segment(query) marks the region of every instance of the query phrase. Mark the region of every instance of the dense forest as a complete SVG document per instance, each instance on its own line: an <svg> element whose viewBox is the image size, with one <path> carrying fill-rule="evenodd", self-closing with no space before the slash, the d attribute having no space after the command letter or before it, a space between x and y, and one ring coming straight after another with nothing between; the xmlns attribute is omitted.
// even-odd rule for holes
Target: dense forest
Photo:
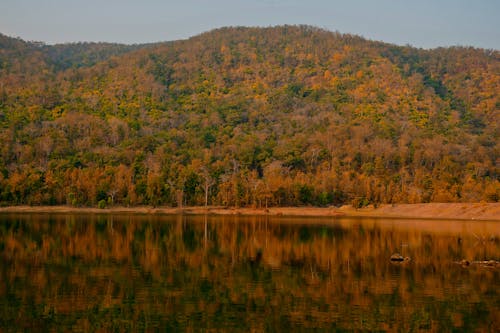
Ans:
<svg viewBox="0 0 500 333"><path fill-rule="evenodd" d="M393 45L306 26L283 26L268 28L221 28L185 40L145 45L126 45L99 43L47 45L0 35L0 201L4 205L44 205L67 204L79 206L152 205L180 206L184 205L271 206L352 204L358 207L370 204L395 203L500 201L500 51L464 47L439 48L428 50Z"/></svg>

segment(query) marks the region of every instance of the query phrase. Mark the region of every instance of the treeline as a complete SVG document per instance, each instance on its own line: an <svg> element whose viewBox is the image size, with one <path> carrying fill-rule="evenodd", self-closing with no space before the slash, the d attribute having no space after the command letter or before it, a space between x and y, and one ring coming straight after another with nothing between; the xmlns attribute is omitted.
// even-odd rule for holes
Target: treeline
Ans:
<svg viewBox="0 0 500 333"><path fill-rule="evenodd" d="M500 97L500 58L499 51L457 47L425 50L368 41L356 36L334 33L307 26L286 26L273 28L223 28L182 41L129 47L112 44L72 44L61 46L41 46L0 35L0 182L0 201L4 204L69 204L83 206L129 205L225 205L229 206L326 205L349 203L357 205L404 202L471 202L500 200Z"/></svg>

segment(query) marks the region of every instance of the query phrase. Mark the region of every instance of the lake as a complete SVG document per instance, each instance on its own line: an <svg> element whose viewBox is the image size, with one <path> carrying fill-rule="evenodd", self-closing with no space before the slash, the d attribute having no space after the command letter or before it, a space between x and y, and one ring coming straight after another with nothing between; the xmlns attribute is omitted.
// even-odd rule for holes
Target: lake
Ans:
<svg viewBox="0 0 500 333"><path fill-rule="evenodd" d="M206 216L54 214L0 214L0 331L30 331L34 330L77 331L157 331L274 331L320 329L327 331L362 330L375 331L500 331L500 268L495 261L500 260L500 227L499 222L355 218L315 218L256 216ZM402 261L391 261L391 255L400 253Z"/></svg>

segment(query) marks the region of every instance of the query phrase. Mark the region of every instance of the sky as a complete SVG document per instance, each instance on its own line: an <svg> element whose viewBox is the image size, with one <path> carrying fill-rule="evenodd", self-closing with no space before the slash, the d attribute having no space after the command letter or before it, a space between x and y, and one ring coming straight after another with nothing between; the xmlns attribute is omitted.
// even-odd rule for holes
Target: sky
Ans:
<svg viewBox="0 0 500 333"><path fill-rule="evenodd" d="M184 39L222 26L271 26L287 24L307 24L334 31L359 35L369 39L404 45L408 44L416 47L429 48L458 45L479 47L489 49L500 49L500 0L301 0L156 0L0 0L0 33L32 41L42 41L50 44L67 42L94 41L116 42L131 44Z"/></svg>

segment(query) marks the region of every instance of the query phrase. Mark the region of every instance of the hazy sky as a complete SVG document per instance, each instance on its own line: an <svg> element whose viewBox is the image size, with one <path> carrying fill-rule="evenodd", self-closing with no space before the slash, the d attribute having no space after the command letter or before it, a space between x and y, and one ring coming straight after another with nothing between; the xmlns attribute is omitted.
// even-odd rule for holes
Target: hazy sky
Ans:
<svg viewBox="0 0 500 333"><path fill-rule="evenodd" d="M308 24L334 31L357 34L371 39L428 48L440 46L461 45L500 49L500 0L301 0L162 0L0 0L0 33L25 39L52 43L86 41L103 41L129 43L139 43L183 39L221 26L269 26L285 24Z"/></svg>

